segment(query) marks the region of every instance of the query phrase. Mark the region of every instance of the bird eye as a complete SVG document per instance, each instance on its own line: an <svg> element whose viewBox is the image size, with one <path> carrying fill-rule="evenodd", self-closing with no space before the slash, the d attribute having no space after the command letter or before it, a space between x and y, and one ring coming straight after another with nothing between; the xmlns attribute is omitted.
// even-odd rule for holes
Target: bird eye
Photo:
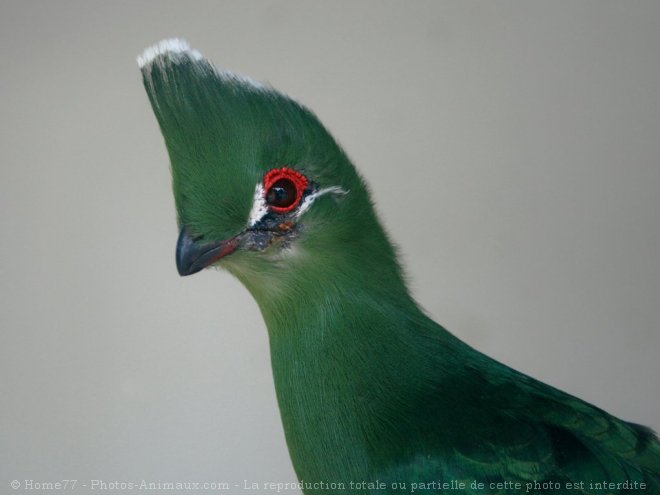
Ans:
<svg viewBox="0 0 660 495"><path fill-rule="evenodd" d="M264 179L265 200L268 206L274 211L278 213L285 213L291 211L297 207L308 184L307 178L302 174L290 168L284 167L285 168L275 169L267 173Z"/></svg>
<svg viewBox="0 0 660 495"><path fill-rule="evenodd" d="M295 201L297 196L296 185L289 179L283 178L276 181L267 192L266 197L266 202L271 206L282 208L290 207Z"/></svg>

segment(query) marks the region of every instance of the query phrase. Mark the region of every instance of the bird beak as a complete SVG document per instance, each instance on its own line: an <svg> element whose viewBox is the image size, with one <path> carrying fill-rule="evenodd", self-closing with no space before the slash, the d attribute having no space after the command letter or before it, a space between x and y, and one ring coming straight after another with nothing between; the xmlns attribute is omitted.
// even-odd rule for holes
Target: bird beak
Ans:
<svg viewBox="0 0 660 495"><path fill-rule="evenodd" d="M239 245L239 238L237 236L225 241L204 242L200 239L194 239L188 232L185 227L183 227L178 238L176 249L176 261L178 272L181 276L187 276L198 272L227 255L235 251Z"/></svg>

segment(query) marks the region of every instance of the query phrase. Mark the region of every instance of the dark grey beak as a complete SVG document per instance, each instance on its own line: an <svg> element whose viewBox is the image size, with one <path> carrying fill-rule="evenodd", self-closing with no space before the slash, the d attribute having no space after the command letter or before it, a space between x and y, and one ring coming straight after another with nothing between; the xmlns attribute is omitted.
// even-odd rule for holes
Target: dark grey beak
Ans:
<svg viewBox="0 0 660 495"><path fill-rule="evenodd" d="M204 242L200 239L194 239L188 232L184 226L179 235L176 248L176 262L178 273L182 276L190 275L198 272L222 258L230 254L236 250L239 244L239 239L235 237L225 241L220 241Z"/></svg>

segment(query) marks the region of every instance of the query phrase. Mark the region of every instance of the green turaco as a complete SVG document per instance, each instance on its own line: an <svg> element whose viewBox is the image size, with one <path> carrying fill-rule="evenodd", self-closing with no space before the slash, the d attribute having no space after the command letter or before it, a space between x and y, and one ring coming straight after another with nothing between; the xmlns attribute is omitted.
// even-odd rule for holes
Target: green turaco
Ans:
<svg viewBox="0 0 660 495"><path fill-rule="evenodd" d="M437 493L450 490L456 493L660 493L660 444L650 429L617 419L601 409L518 372L471 348L431 319L419 308L407 289L395 251L375 213L367 187L343 150L310 110L280 92L240 75L219 69L181 40L169 39L149 48L138 59L146 89L169 152L180 233L175 253L179 274L187 276L212 265L226 269L244 284L258 304L268 330L276 391L290 456L305 493Z"/></svg>

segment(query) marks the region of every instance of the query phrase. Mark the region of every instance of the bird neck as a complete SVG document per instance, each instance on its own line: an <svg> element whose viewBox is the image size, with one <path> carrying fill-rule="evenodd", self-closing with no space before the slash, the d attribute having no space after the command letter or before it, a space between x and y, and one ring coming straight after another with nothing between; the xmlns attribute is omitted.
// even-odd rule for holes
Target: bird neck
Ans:
<svg viewBox="0 0 660 495"><path fill-rule="evenodd" d="M386 410L388 401L405 387L404 376L414 370L402 370L399 361L408 350L400 344L400 329L393 328L392 321L401 320L402 309L374 299L373 295L347 288L336 288L323 294L310 294L303 309L293 313L284 311L264 314L269 331L272 365L277 395L287 441L296 472L301 479L338 481L370 479L375 475L370 448L379 442L379 429L375 423L376 411Z"/></svg>
<svg viewBox="0 0 660 495"><path fill-rule="evenodd" d="M392 451L381 444L397 440L392 432L383 432L385 425L396 423L401 416L399 406L405 407L426 391L417 390L410 384L431 384L429 376L436 374L438 353L428 349L444 339L450 348L455 339L425 316L408 293L392 250L386 239L380 240L387 243L388 249L377 252L352 246L350 252L333 254L326 259L301 256L302 262L279 276L279 285L285 288L279 291L264 289L270 282L246 283L258 302L269 331L272 365L278 400L290 453L298 476L308 480L347 480L370 479L377 475L379 452Z"/></svg>

